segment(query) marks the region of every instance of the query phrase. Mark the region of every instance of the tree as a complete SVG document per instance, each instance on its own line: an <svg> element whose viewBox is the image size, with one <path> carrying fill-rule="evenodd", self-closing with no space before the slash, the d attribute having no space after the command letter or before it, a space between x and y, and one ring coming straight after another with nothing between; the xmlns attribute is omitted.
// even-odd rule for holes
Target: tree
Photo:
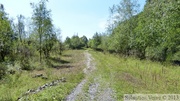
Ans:
<svg viewBox="0 0 180 101"><path fill-rule="evenodd" d="M66 39L64 43L66 48L69 49L80 49L84 47L87 47L88 45L88 40L86 36L79 37L78 35L73 35L75 36L70 37L72 38L66 37Z"/></svg>
<svg viewBox="0 0 180 101"><path fill-rule="evenodd" d="M18 21L18 25L17 23L19 37L20 42L22 43L22 39L25 38L25 26L24 21L25 17L22 15L18 15L17 17Z"/></svg>
<svg viewBox="0 0 180 101"><path fill-rule="evenodd" d="M87 49L87 46L88 40L86 36L82 36L80 39L81 43L81 47L86 47Z"/></svg>
<svg viewBox="0 0 180 101"><path fill-rule="evenodd" d="M134 55L142 59L146 58L154 60L163 61L174 61L179 62L180 60L180 39L179 35L180 31L180 2L177 0L171 1L173 0L147 0L143 11L139 13L138 10L139 5L137 4L137 0L123 0L118 4L109 9L111 10L108 30L105 35L99 35L97 32L93 37L93 38L89 40L88 45L89 46L94 49L102 49L106 51L107 50L110 52L115 52L121 54L130 55Z"/></svg>
<svg viewBox="0 0 180 101"><path fill-rule="evenodd" d="M92 44L92 46L91 47L96 50L100 49L101 39L101 35L96 32L94 35L92 41L93 39Z"/></svg>
<svg viewBox="0 0 180 101"><path fill-rule="evenodd" d="M9 59L11 54L13 54L13 42L15 39L13 33L14 35L12 28L11 23L12 25L12 21L7 17L7 13L5 11L3 4L0 4L0 78L1 80L6 73L7 69L8 68L4 62L8 60L11 60Z"/></svg>
<svg viewBox="0 0 180 101"><path fill-rule="evenodd" d="M134 43L133 40L135 40L133 29L136 27L136 23L137 23L134 19L135 15L138 14L138 10L139 4L137 4L137 0L123 0L117 5L113 5L112 11L115 15L115 21L117 21L115 26L116 26L112 32L112 34L117 34L113 36L116 36L114 40L115 42L113 43L118 45L118 47L116 49L117 52L121 52L127 54L125 55L129 55L130 54L130 50L132 50L133 46L132 44Z"/></svg>
<svg viewBox="0 0 180 101"><path fill-rule="evenodd" d="M80 49L81 47L81 41L78 35L74 35L73 37L72 35L71 41L72 49Z"/></svg>
<svg viewBox="0 0 180 101"><path fill-rule="evenodd" d="M61 29L59 28L55 28L54 26L53 31L54 29L54 33L57 39L54 39L53 43L54 41L53 45L54 43L53 48L52 50L55 51L55 52L60 54L61 56L63 49L64 51L64 47L63 44L61 40Z"/></svg>
<svg viewBox="0 0 180 101"><path fill-rule="evenodd" d="M142 23L137 25L141 25L140 31L144 34L140 36L147 36L141 39L146 41L145 42L147 47L146 52L147 57L151 58L152 59L163 61L170 60L172 60L176 53L177 55L179 50L178 47L178 43L180 40L178 36L179 32L178 29L180 24L179 19L180 15L178 14L180 13L179 11L180 5L179 7L178 1L164 0L160 0L162 1L147 1L142 16L144 20ZM139 21L142 21L142 19L140 20L139 18Z"/></svg>
<svg viewBox="0 0 180 101"><path fill-rule="evenodd" d="M116 5L113 5L113 6L109 8L110 13L109 18L107 21L107 25L106 29L108 34L112 34L115 27L117 27L118 21L119 20L120 20L119 16L115 16L117 15L116 10Z"/></svg>
<svg viewBox="0 0 180 101"><path fill-rule="evenodd" d="M43 27L44 32L42 38L43 38L42 43L42 49L46 58L50 57L49 56L50 51L51 51L54 44L57 40L56 32L54 31L53 26L53 25L50 18L46 18L48 19L45 19L44 24L44 29Z"/></svg>
<svg viewBox="0 0 180 101"><path fill-rule="evenodd" d="M111 41L109 35L105 34L104 32L101 36L101 42L100 47L104 52L111 51L109 47L111 43Z"/></svg>
<svg viewBox="0 0 180 101"><path fill-rule="evenodd" d="M13 32L11 27L11 23L7 16L6 12L4 11L4 7L1 3L0 8L0 26L1 24L0 29L0 61L5 61L5 57L11 53L12 49L11 47L13 42Z"/></svg>
<svg viewBox="0 0 180 101"><path fill-rule="evenodd" d="M68 49L72 47L71 42L71 38L67 37L66 38L66 39L64 43L66 48L68 48Z"/></svg>
<svg viewBox="0 0 180 101"><path fill-rule="evenodd" d="M40 61L41 63L42 55L42 43L45 38L44 37L48 38L46 37L48 37L47 32L49 35L49 31L51 32L52 23L51 22L50 14L50 10L47 10L46 5L47 0L46 2L46 0L42 0L37 4L31 3L31 5L33 9L33 13L32 17L34 25L35 25L35 30L37 31L39 38L39 47Z"/></svg>

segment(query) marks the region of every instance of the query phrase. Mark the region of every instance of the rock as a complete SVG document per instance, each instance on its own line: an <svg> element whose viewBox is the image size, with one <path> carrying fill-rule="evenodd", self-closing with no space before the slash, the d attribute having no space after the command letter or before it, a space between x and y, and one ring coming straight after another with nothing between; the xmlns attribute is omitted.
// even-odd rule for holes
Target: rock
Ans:
<svg viewBox="0 0 180 101"><path fill-rule="evenodd" d="M42 77L44 75L42 74L35 74L37 75L33 76L33 78Z"/></svg>
<svg viewBox="0 0 180 101"><path fill-rule="evenodd" d="M38 89L41 91L43 88L40 86Z"/></svg>
<svg viewBox="0 0 180 101"><path fill-rule="evenodd" d="M44 85L40 87L44 88L42 89L46 88L46 85Z"/></svg>
<svg viewBox="0 0 180 101"><path fill-rule="evenodd" d="M21 100L22 97L18 97L17 101Z"/></svg>
<svg viewBox="0 0 180 101"><path fill-rule="evenodd" d="M47 80L48 78L44 76L42 76L42 80L43 79Z"/></svg>
<svg viewBox="0 0 180 101"><path fill-rule="evenodd" d="M36 91L33 89L30 90L31 94L32 93Z"/></svg>
<svg viewBox="0 0 180 101"><path fill-rule="evenodd" d="M47 83L35 89L28 89L27 92L25 92L22 96L17 99L17 100L21 100L24 96L26 96L30 94L34 94L39 92L45 89L45 88L53 86L58 85L58 83L62 82L66 82L66 80L63 76L61 79L55 80L49 83ZM41 79L49 79L46 77L42 75L44 74L37 74L32 78L41 77L43 78Z"/></svg>
<svg viewBox="0 0 180 101"><path fill-rule="evenodd" d="M49 86L53 86L52 82L51 84L50 82Z"/></svg>
<svg viewBox="0 0 180 101"><path fill-rule="evenodd" d="M66 78L62 77L61 80L62 82L66 82Z"/></svg>
<svg viewBox="0 0 180 101"><path fill-rule="evenodd" d="M36 93L41 91L40 87L39 89L38 87L36 90Z"/></svg>
<svg viewBox="0 0 180 101"><path fill-rule="evenodd" d="M49 84L47 83L44 85L49 86Z"/></svg>

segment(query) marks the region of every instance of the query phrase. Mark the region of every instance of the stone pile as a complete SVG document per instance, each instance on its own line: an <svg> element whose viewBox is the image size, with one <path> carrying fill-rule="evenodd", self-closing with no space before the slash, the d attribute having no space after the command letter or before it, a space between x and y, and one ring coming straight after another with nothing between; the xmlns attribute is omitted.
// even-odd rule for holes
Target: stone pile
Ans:
<svg viewBox="0 0 180 101"><path fill-rule="evenodd" d="M47 77L42 74L37 74L31 78L36 78L41 77L43 79L49 79Z"/></svg>
<svg viewBox="0 0 180 101"><path fill-rule="evenodd" d="M29 89L23 94L22 95L22 96L17 99L20 100L25 96L29 95L30 94L34 94L39 92L45 89L46 88L50 87L55 86L59 83L62 82L66 82L66 78L62 77L61 79L55 80L49 83L47 83L35 89Z"/></svg>

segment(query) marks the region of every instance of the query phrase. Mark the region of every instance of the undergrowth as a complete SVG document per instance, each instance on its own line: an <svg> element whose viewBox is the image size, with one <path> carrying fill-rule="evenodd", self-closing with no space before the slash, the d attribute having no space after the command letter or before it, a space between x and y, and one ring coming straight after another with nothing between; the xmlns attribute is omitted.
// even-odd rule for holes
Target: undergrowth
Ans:
<svg viewBox="0 0 180 101"><path fill-rule="evenodd" d="M97 69L95 72L93 77L95 77L101 74L101 78L105 80L104 84L110 83L110 87L114 90L116 95L115 95L117 100L123 100L123 95L126 94L179 94L180 92L180 70L179 66L173 66L169 64L162 64L158 62L154 62L147 60L139 60L136 58L130 57L126 57L110 54L105 54L100 52L90 51L90 52L95 59L96 63L96 67Z"/></svg>

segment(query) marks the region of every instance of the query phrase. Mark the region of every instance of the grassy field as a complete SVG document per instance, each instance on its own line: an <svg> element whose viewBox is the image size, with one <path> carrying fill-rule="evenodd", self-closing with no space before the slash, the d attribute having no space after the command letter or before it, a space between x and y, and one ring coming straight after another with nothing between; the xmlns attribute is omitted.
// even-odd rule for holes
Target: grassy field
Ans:
<svg viewBox="0 0 180 101"><path fill-rule="evenodd" d="M100 76L101 78L101 85L104 85L109 84L109 85L115 92L115 98L118 100L123 100L123 95L126 94L179 94L180 92L180 66L164 65L166 64L162 65L161 63L149 61L150 60L139 60L135 58L127 58L116 55L108 54L104 54L100 52L90 51L96 62L96 67L97 69L90 78L92 78Z"/></svg>
<svg viewBox="0 0 180 101"><path fill-rule="evenodd" d="M93 82L97 82L100 85L98 89L101 90L108 87L112 88L114 92L114 98L118 100L123 100L123 95L126 94L180 94L180 66L174 66L165 64L163 65L160 63L147 60L139 60L133 57L127 58L116 55L110 54L104 54L100 52L90 51L88 52L92 54L94 61L96 65L96 69L93 72L86 76L87 82L83 88L87 93L90 84L93 84ZM61 56L56 54L52 54L50 60L50 65L44 65L44 67L40 67L36 70L30 71L25 71L19 70L13 75L7 75L4 79L0 81L0 101L14 101L29 89L34 89L45 84L61 78L63 77L66 78L66 82L62 82L55 86L49 87L35 94L30 94L23 97L23 100L44 101L60 101L64 99L72 90L85 76L82 70L86 67L84 53L83 55L84 50L70 50L64 52ZM37 74L42 74L49 79L42 79L41 77L33 78ZM86 95L82 94L78 99L83 101ZM32 64L37 67L39 64ZM17 67L17 65L14 66Z"/></svg>
<svg viewBox="0 0 180 101"><path fill-rule="evenodd" d="M41 67L40 66L38 70L29 71L25 71L19 70L13 75L7 75L4 79L0 81L0 101L15 101L24 93L29 89L35 89L40 86L44 85L46 83L53 82L51 81L56 80L62 78L62 77L66 79L66 82L59 83L57 86L53 86L45 89L35 94L31 94L23 97L24 100L43 101L59 101L64 99L80 81L84 78L83 69L86 65L84 63L84 57L83 50L68 50L70 51L65 51L61 56L56 54L52 55L51 54L50 62L51 66L46 65L45 64L43 68ZM42 74L48 78L49 79L42 79L41 77L33 78L36 74Z"/></svg>

